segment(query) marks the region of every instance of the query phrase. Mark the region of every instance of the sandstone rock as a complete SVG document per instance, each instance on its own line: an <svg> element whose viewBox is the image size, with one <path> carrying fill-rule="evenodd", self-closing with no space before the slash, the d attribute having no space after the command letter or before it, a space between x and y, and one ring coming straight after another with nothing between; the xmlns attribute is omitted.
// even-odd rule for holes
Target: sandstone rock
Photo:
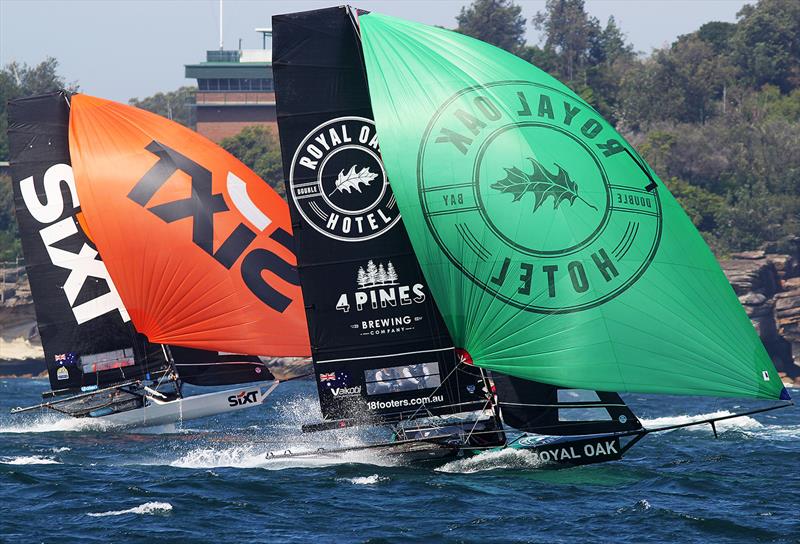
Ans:
<svg viewBox="0 0 800 544"><path fill-rule="evenodd" d="M767 299L767 297L760 293L751 293L746 294L739 297L739 301L744 305L749 306L759 306L765 303Z"/></svg>
<svg viewBox="0 0 800 544"><path fill-rule="evenodd" d="M793 344L793 353L795 360L800 359L800 289L793 289L795 290L778 293L775 297L775 313L776 325L779 333L788 341ZM794 349L796 344L798 349Z"/></svg>
<svg viewBox="0 0 800 544"><path fill-rule="evenodd" d="M780 285L775 265L771 262L764 258L754 258L750 259L733 259L720 261L721 266L737 295L742 296L752 292L757 292L770 297L779 290Z"/></svg>
<svg viewBox="0 0 800 544"><path fill-rule="evenodd" d="M770 316L774 316L774 302L771 300L759 306L744 305L744 308L748 316L752 319L766 315Z"/></svg>
<svg viewBox="0 0 800 544"><path fill-rule="evenodd" d="M752 323L761 339L765 344L775 340L778 336L776 325L772 311L768 311L759 315L749 315Z"/></svg>
<svg viewBox="0 0 800 544"><path fill-rule="evenodd" d="M800 276L800 259L792 255L778 254L768 254L765 258L775 266L777 274L780 280L784 280Z"/></svg>
<svg viewBox="0 0 800 544"><path fill-rule="evenodd" d="M791 278L784 281L783 284L784 290L789 291L796 289L800 289L800 277L794 277L796 278Z"/></svg>
<svg viewBox="0 0 800 544"><path fill-rule="evenodd" d="M740 252L732 254L732 258L739 259L750 260L763 259L767 253L763 250L754 250L752 251L748 251Z"/></svg>

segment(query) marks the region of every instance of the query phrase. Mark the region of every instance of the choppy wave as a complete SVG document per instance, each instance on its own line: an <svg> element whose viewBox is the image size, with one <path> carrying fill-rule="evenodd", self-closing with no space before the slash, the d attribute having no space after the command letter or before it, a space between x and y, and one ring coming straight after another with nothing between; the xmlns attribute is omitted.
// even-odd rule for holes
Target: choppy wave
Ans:
<svg viewBox="0 0 800 544"><path fill-rule="evenodd" d="M148 502L135 507L123 510L111 511L96 513L89 513L86 515L93 517L118 516L128 514L148 515L159 514L164 514L170 512L173 508L170 503L162 502Z"/></svg>
<svg viewBox="0 0 800 544"><path fill-rule="evenodd" d="M740 433L748 437L779 441L788 441L800 439L800 425L778 425L760 422L751 416L742 416L716 422L717 433L722 433L731 431ZM644 427L650 429L655 429L666 426L688 423L705 419L733 415L731 411L723 410L709 413L690 416L686 415L655 418L641 420ZM689 431L707 433L714 433L709 425L698 425L684 428Z"/></svg>
<svg viewBox="0 0 800 544"><path fill-rule="evenodd" d="M261 468L271 470L279 470L289 468L309 468L345 464L363 464L381 466L391 466L396 464L393 460L369 450L358 450L326 453L323 447L328 445L330 449L357 447L364 445L361 441L347 440L332 444L319 442L313 445L305 442L282 446L276 450L274 444L258 444L219 448L213 447L201 447L190 450L168 464L173 467L188 468L211 468L224 467L247 468Z"/></svg>
<svg viewBox="0 0 800 544"><path fill-rule="evenodd" d="M375 430L358 427L311 433L301 433L302 425L318 422L322 419L316 399L307 395L297 395L281 401L274 406L274 415L270 421L272 434L261 434L259 427L250 428L251 442L234 446L223 446L216 444L200 446L181 453L178 457L165 462L170 466L184 468L201 468L208 469L220 467L251 468L261 468L271 470L280 470L290 468L309 468L345 464L361 464L381 466L393 466L398 462L371 450L335 451L343 449L356 448L375 442L368 435Z"/></svg>
<svg viewBox="0 0 800 544"><path fill-rule="evenodd" d="M733 412L725 410L713 412L704 414L671 416L648 419L642 419L641 422L644 427L649 429L674 425L678 425L706 419L722 417L733 415ZM747 430L761 429L765 426L753 418L748 416L742 416L717 422L716 423L717 431L736 430L742 431ZM699 426L687 427L685 429L711 431L709 426L697 425Z"/></svg>
<svg viewBox="0 0 800 544"><path fill-rule="evenodd" d="M46 433L55 432L76 432L99 431L105 430L109 428L109 424L101 420L92 418L76 418L60 416L55 414L44 414L27 418L12 422L4 421L0 422L0 434Z"/></svg>
<svg viewBox="0 0 800 544"><path fill-rule="evenodd" d="M377 474L372 474L374 475L367 476L348 478L341 479L341 481L345 481L355 485L374 485L380 482L388 480L389 478L381 476Z"/></svg>
<svg viewBox="0 0 800 544"><path fill-rule="evenodd" d="M471 473L503 469L535 469L544 465L537 455L524 449L506 448L499 450L490 450L471 457L451 461L435 470L442 472L455 473Z"/></svg>
<svg viewBox="0 0 800 544"><path fill-rule="evenodd" d="M50 457L38 456L18 456L14 457L0 457L0 464L17 465L33 465L56 464L61 464L61 462Z"/></svg>

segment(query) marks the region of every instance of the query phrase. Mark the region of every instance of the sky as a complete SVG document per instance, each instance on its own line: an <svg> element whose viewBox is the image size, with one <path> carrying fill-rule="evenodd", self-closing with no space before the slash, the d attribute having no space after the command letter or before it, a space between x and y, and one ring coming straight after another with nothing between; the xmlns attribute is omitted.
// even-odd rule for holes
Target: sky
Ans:
<svg viewBox="0 0 800 544"><path fill-rule="evenodd" d="M219 0L0 0L0 66L16 60L34 66L49 56L59 59L61 74L70 82L77 82L83 92L123 102L134 97L140 98L196 82L184 78L184 65L205 61L205 50L219 48ZM586 0L587 11L604 23L612 14L637 51L645 53L671 43L677 36L691 32L711 20L734 22L745 0ZM241 37L243 49L261 48L261 37L253 29L269 26L272 14L321 8L344 3L336 0L223 0L223 36L226 49L237 49ZM358 7L425 23L452 28L456 26L455 17L467 0L353 0ZM517 0L528 20L544 8L545 0ZM539 43L540 34L529 24L528 42Z"/></svg>

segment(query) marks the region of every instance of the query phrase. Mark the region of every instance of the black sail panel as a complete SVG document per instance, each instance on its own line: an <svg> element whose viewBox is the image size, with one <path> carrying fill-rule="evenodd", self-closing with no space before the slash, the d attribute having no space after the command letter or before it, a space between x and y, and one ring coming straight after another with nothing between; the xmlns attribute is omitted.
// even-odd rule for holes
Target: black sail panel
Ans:
<svg viewBox="0 0 800 544"><path fill-rule="evenodd" d="M147 343L144 337L136 333L104 264L80 220L80 208L71 166L68 144L69 96L65 91L12 101L9 105L9 126L10 162L17 220L52 390L73 390L89 386L103 386L142 376L165 367L165 359L158 348Z"/></svg>
<svg viewBox="0 0 800 544"><path fill-rule="evenodd" d="M643 428L638 419L617 393L570 389L518 378L494 372L492 376L503 421L506 425L526 432L549 435L576 435L595 434L637 430Z"/></svg>
<svg viewBox="0 0 800 544"><path fill-rule="evenodd" d="M274 377L265 363L256 356L225 354L219 352L174 346L170 346L170 352L173 358L176 370L181 380L186 383L201 386L212 386L229 385L274 380Z"/></svg>
<svg viewBox="0 0 800 544"><path fill-rule="evenodd" d="M466 402L468 410L482 407L485 396L479 372L458 372L451 340L421 272L404 227L381 161L356 24L348 8L340 7L273 17L273 59L279 132L286 183L321 406L326 419L346 418L366 409L377 415L437 412L437 408Z"/></svg>

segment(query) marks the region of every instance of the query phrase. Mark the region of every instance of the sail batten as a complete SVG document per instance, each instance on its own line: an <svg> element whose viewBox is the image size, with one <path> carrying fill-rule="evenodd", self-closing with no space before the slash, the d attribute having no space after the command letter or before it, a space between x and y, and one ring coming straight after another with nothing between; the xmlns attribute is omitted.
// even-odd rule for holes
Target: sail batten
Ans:
<svg viewBox="0 0 800 544"><path fill-rule="evenodd" d="M565 387L612 391L779 399L783 393L782 381L709 248L668 190L636 152L592 107L556 79L509 53L457 33L372 13L359 16L370 95L385 165L414 250L456 346L465 348L477 365L517 377Z"/></svg>

